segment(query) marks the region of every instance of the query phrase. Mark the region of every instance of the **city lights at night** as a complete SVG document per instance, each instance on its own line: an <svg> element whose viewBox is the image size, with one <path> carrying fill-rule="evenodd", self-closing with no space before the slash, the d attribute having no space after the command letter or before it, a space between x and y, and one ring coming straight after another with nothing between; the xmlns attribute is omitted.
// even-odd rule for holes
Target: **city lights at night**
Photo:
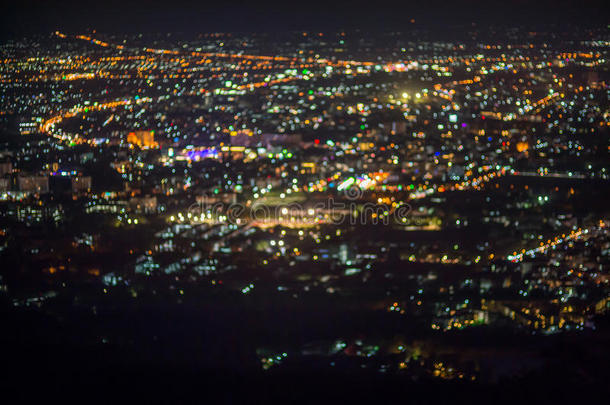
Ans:
<svg viewBox="0 0 610 405"><path fill-rule="evenodd" d="M75 395L83 401L146 403L567 403L608 396L610 345L610 30L602 2L473 2L431 4L336 3L202 5L194 2L145 2L84 5L73 1L29 1L6 8L0 47L0 293L5 394L28 404Z"/></svg>

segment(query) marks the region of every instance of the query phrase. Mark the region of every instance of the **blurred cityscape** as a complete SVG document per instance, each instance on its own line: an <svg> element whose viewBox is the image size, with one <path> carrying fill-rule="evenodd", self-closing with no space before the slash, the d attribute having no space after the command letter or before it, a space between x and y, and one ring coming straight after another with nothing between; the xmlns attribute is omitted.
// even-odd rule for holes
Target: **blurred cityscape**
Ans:
<svg viewBox="0 0 610 405"><path fill-rule="evenodd" d="M301 373L372 376L435 384L442 379L469 384L496 384L543 375L583 383L599 383L608 362L610 291L610 175L609 30L600 28L493 29L471 26L450 37L419 28L403 32L317 32L182 34L55 33L5 41L0 48L0 298L5 325L2 341L9 353L15 349L28 370L44 357L47 371L62 363L114 366L216 370L269 377Z"/></svg>

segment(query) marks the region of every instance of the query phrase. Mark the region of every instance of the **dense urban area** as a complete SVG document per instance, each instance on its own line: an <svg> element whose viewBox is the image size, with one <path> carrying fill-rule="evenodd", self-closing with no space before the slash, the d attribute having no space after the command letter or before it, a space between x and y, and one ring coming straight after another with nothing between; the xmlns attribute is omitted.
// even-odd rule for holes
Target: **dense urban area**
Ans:
<svg viewBox="0 0 610 405"><path fill-rule="evenodd" d="M54 33L4 41L0 46L0 295L3 323L2 344L16 374L62 380L56 371L87 381L105 370L125 369L140 376L171 368L196 379L199 371L291 380L290 375L357 377L365 381L400 381L410 387L486 387L524 383L534 397L553 394L532 388L541 380L561 381L556 396L574 384L596 384L608 376L610 324L610 175L609 30L603 28L485 29L472 25L443 35L418 28L403 32L293 32L274 34L165 34Z"/></svg>

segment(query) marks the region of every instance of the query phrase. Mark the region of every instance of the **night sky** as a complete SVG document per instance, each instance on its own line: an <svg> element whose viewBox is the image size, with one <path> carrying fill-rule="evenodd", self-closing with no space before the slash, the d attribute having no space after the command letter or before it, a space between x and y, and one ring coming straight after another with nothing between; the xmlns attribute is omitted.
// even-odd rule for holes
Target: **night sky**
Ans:
<svg viewBox="0 0 610 405"><path fill-rule="evenodd" d="M3 35L11 37L37 33L46 33L59 29L69 32L81 32L92 29L109 32L174 32L277 31L309 29L332 30L343 29L382 30L389 29L404 30L410 20L415 19L417 25L434 28L467 24L471 23L513 25L548 23L561 24L606 24L609 20L604 0L544 0L535 2L522 0L504 1L465 0L461 1L364 1L360 0L336 2L313 0L282 2L265 0L261 2L239 0L235 1L201 2L179 0L171 1L119 1L115 0L93 2L66 0L53 1L37 0L21 0L3 4L0 19L0 29Z"/></svg>

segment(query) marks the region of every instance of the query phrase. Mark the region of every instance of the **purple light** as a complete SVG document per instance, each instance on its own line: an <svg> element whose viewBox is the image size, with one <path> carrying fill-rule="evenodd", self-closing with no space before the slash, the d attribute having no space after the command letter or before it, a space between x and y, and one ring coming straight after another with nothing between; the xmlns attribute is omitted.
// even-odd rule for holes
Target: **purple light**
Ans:
<svg viewBox="0 0 610 405"><path fill-rule="evenodd" d="M188 159L193 160L199 160L209 158L213 158L217 156L217 152L215 148L208 148L210 149L196 150L195 150L187 152L187 155Z"/></svg>

